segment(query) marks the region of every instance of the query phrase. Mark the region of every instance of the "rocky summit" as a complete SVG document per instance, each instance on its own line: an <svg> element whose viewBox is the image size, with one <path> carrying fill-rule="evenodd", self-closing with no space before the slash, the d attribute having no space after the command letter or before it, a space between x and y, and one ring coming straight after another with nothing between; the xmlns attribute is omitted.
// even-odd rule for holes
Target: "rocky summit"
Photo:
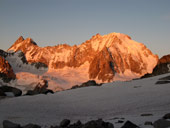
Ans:
<svg viewBox="0 0 170 128"><path fill-rule="evenodd" d="M84 76L86 76L86 81L92 79L97 81L104 82L109 82L117 80L128 80L139 77L143 76L144 74L151 73L154 68L157 64L158 60L158 56L153 54L144 44L137 42L133 40L127 35L119 33L111 33L107 35L103 35L97 34L90 39L79 45L70 46L66 44L63 44L55 46L40 47L30 38L25 39L21 36L7 51L15 51L13 52L21 51L25 54L27 61L31 63L35 63L39 62L44 64L48 66L48 70L58 71L63 72L61 71L67 68L67 72L73 73L72 72L74 69L79 71Z"/></svg>

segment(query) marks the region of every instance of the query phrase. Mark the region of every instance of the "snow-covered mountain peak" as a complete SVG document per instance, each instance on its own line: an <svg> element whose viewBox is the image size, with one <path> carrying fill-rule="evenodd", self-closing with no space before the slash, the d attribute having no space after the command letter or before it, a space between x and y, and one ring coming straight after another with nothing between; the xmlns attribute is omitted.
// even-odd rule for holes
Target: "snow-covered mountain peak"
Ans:
<svg viewBox="0 0 170 128"><path fill-rule="evenodd" d="M29 37L28 39L27 37L23 43L24 43L30 44L37 45L32 38Z"/></svg>
<svg viewBox="0 0 170 128"><path fill-rule="evenodd" d="M24 36L20 36L16 41L16 42L20 42L26 40L22 37Z"/></svg>
<svg viewBox="0 0 170 128"><path fill-rule="evenodd" d="M81 45L82 46L84 46L89 47L89 43L90 44L90 48L91 46L94 51L100 51L104 49L102 48L108 47L106 48L113 47L119 49L121 52L126 53L130 53L134 52L134 54L138 53L140 51L145 50L147 49L145 45L141 43L139 43L131 39L131 37L125 34L119 33L114 33L116 32L105 35L101 36L99 33L93 36L92 37L91 39L86 41L86 42Z"/></svg>
<svg viewBox="0 0 170 128"><path fill-rule="evenodd" d="M24 39L21 35L15 42L8 50L9 51L18 51L22 48L23 49L25 49L29 47L34 47L34 44L36 47L37 44L32 40L34 39L28 38Z"/></svg>
<svg viewBox="0 0 170 128"><path fill-rule="evenodd" d="M8 50L8 51L12 50L13 47L17 48L15 47L22 42L23 40L24 42L24 40L23 36L20 36L15 42Z"/></svg>
<svg viewBox="0 0 170 128"><path fill-rule="evenodd" d="M67 68L67 73L63 75L65 75L67 79L72 76L76 77L75 75L69 75L75 71L72 70L76 70L76 74L84 74L83 81L81 82L85 82L84 80L94 79L100 82L109 82L117 80L128 80L139 77L147 73L150 73L156 65L158 61L158 56L154 55L150 50L146 48L146 46L133 40L127 35L120 33L109 33L111 34L104 35L96 34L90 39L79 45L70 46L66 44L58 45L53 47L49 46L41 48L30 38L24 39L26 40L16 41L19 43L14 43L9 50L17 51L21 50L25 54L27 61L33 63L40 62L48 65L50 70L55 70L58 74L62 74ZM86 65L83 73L81 73L83 65ZM77 75L78 78L82 76ZM74 79L76 78L71 78Z"/></svg>

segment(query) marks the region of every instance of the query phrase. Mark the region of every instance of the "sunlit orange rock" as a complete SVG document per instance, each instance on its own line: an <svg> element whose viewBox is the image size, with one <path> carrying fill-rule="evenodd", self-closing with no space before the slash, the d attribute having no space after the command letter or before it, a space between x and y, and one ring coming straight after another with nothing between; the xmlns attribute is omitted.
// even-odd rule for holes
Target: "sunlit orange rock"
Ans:
<svg viewBox="0 0 170 128"><path fill-rule="evenodd" d="M11 80L16 78L16 77L15 73L14 73L12 68L10 64L9 64L7 60L6 60L2 57L0 55L0 77L1 77L3 81L8 82Z"/></svg>
<svg viewBox="0 0 170 128"><path fill-rule="evenodd" d="M54 70L62 69L66 67L79 68L82 64L88 63L88 68L86 69L88 73L89 79L99 80L103 82L110 82L116 80L127 80L135 78L142 76L147 73L151 73L153 69L156 65L158 61L158 56L153 54L144 44L137 42L133 40L127 35L119 33L111 33L107 35L103 35L97 34L90 39L86 41L80 45L76 45L72 46L65 44L55 46L39 47L30 37L24 40L21 36L8 50L18 51L21 50L25 55L28 62L41 62L48 65L49 69L56 69Z"/></svg>

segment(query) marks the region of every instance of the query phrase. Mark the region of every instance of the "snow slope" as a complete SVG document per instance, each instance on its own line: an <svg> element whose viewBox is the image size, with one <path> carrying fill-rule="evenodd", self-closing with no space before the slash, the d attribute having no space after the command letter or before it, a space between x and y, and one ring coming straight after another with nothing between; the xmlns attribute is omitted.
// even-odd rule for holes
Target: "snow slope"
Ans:
<svg viewBox="0 0 170 128"><path fill-rule="evenodd" d="M32 89L43 79L48 80L48 89L50 89L54 91L59 91L69 89L73 86L78 84L79 85L84 82L88 81L88 74L87 70L83 70L87 68L88 63L85 63L85 64L81 66L78 68L64 67L66 68L56 70L52 70L52 69L47 71L47 70L38 71L37 73L33 71L35 71L37 70L33 68L31 69L30 67L29 71L25 72L16 72L16 76L17 78L15 82L13 81L12 83L16 83L14 84L9 83L10 86L14 86L20 89L22 89L23 92L24 90L24 94L28 89ZM21 68L20 70L22 70ZM98 82L100 82L99 80Z"/></svg>
<svg viewBox="0 0 170 128"><path fill-rule="evenodd" d="M21 51L16 52L16 53L8 55L6 58L11 65L16 75L16 80L12 81L8 83L4 83L1 79L0 82L2 83L5 85L7 85L19 88L20 89L23 91L23 95L27 90L31 90L34 89L37 84L43 79L48 80L48 88L54 91L59 91L71 88L73 86L78 84L78 85L89 80L88 75L88 71L87 69L89 65L89 63L87 62L82 65L78 68L69 67L65 67L57 70L51 69L48 70L48 68L41 67L37 69L34 65L32 65L29 63L23 63L23 62L20 55L21 53ZM97 82L102 82L100 81L99 81Z"/></svg>
<svg viewBox="0 0 170 128"><path fill-rule="evenodd" d="M102 118L106 121L114 123L115 127L118 128L124 124L116 124L114 118L116 117L120 118L122 117L135 123L143 128L152 128L151 126L147 127L143 125L145 121L154 121L158 119L170 111L170 96L169 98L170 90L170 84L155 84L158 80L160 78L170 75L170 73L168 74L162 75L150 78L128 81L130 82L116 82L105 84L100 87L89 87L63 91L52 94L45 95L27 96L23 96L19 97L0 100L0 123L5 119L11 120L11 121L23 124L31 123L35 123L40 124L44 127L51 125L58 124L62 119L67 118L71 119L73 122L79 119L82 121L89 121L87 120ZM154 115L152 116L144 117L139 115L147 113Z"/></svg>
<svg viewBox="0 0 170 128"><path fill-rule="evenodd" d="M6 59L11 65L15 73L22 72L28 72L34 74L41 74L47 71L48 70L47 68L43 68L43 67L37 69L36 67L28 63L24 63L22 60L21 51L19 51L12 54L13 55L8 55L6 58Z"/></svg>

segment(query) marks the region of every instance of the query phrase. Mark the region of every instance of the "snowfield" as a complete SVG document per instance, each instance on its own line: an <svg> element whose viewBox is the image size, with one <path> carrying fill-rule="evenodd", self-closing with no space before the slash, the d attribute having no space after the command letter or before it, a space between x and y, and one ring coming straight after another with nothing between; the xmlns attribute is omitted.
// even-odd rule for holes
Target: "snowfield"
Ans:
<svg viewBox="0 0 170 128"><path fill-rule="evenodd" d="M170 73L167 74L149 78L124 82L116 82L105 84L99 87L88 87L69 90L58 92L54 94L29 96L23 96L15 98L9 98L0 100L0 127L2 127L2 120L8 120L22 124L34 123L39 124L44 127L49 127L47 126L58 124L61 120L66 118L71 120L73 122L80 120L84 122L94 119L103 118L103 120L115 123L114 124L115 128L120 128L123 124L117 124L118 118L125 118L124 121L129 120L136 124L142 128L152 128L152 126L144 126L145 121L154 121L161 118L165 114L170 112L170 84L155 84L159 79L170 75ZM141 116L141 114L153 114L150 116Z"/></svg>

